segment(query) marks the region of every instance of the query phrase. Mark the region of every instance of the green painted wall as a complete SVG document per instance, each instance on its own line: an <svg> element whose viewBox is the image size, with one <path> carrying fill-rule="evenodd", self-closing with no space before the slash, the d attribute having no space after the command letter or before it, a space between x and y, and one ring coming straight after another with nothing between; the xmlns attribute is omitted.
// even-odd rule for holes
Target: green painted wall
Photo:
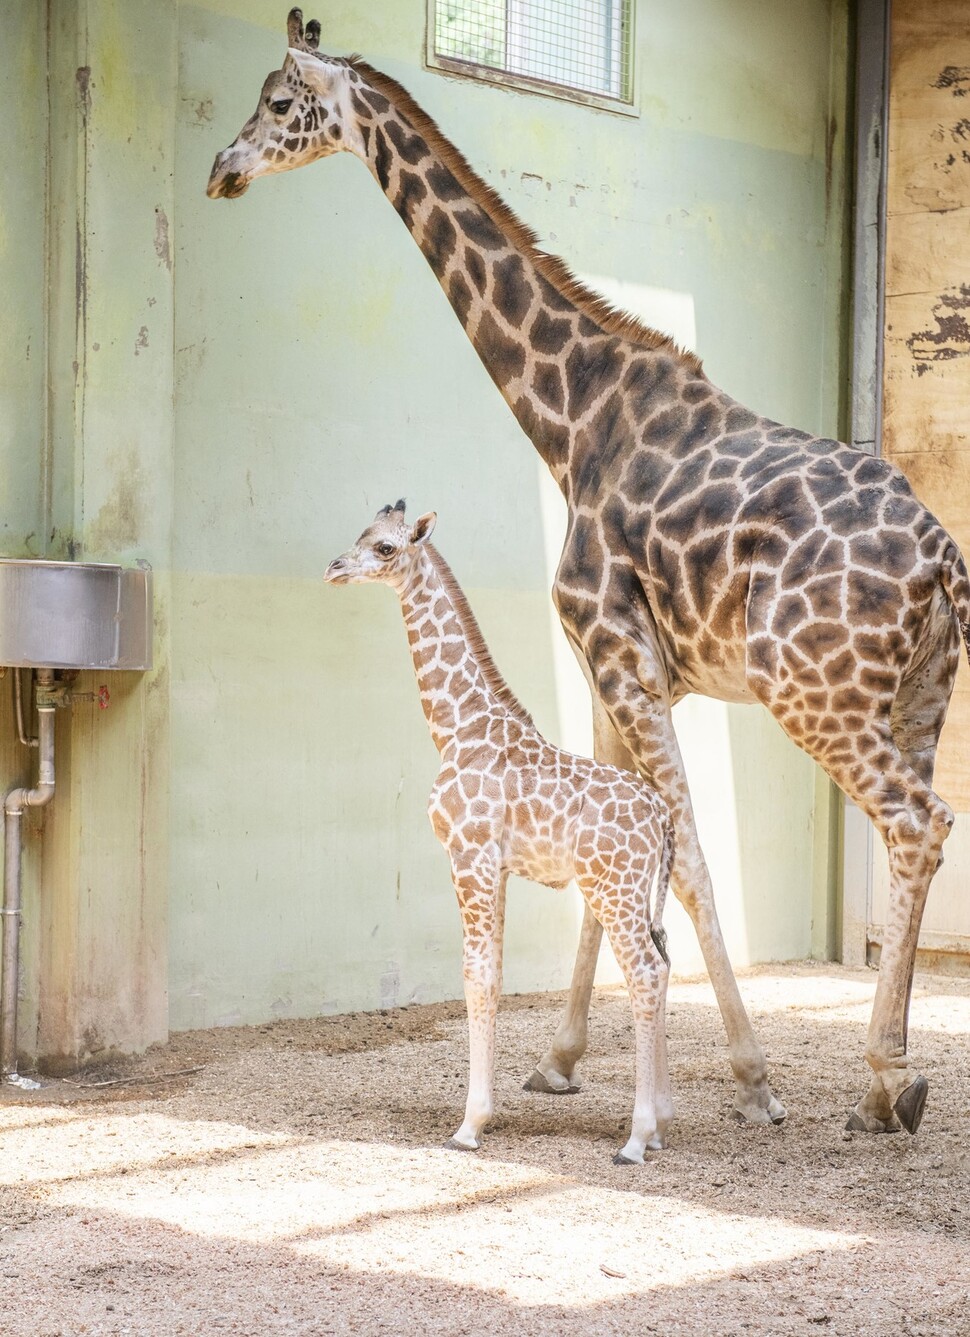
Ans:
<svg viewBox="0 0 970 1337"><path fill-rule="evenodd" d="M278 5L256 1L181 6L182 88L177 162L178 242L172 942L173 1026L438 997L459 992L459 932L445 861L424 818L436 761L417 702L395 600L386 590L325 590L318 577L380 504L399 495L439 512L438 541L470 593L500 666L553 739L588 749L587 705L548 599L563 519L536 457L477 361L418 250L364 168L349 156L256 184L241 202L210 204L201 194L211 160L251 112L263 77L285 51ZM322 45L337 54L355 50L403 81L475 165L552 247L582 273L624 283L631 299L692 315L698 346L714 379L757 408L810 429L835 431L839 408L845 55L845 6L815 3L641 3L637 9L637 119L443 76L422 69L423 0L328 8ZM736 961L806 955L812 946L814 770L760 711L696 702L678 711L729 942ZM510 889L506 984L516 990L567 982L579 913L574 900L521 884ZM673 911L676 962L701 968L692 934Z"/></svg>
<svg viewBox="0 0 970 1337"><path fill-rule="evenodd" d="M38 867L39 837L29 841L26 1027L42 1052L80 1053L86 1042L134 1047L172 1028L369 1007L460 993L459 928L445 862L424 815L437 761L419 709L395 599L384 589L327 590L319 577L381 503L405 494L414 508L439 510L438 541L468 590L500 666L552 740L589 749L588 703L548 600L563 524L561 501L476 358L418 250L362 165L347 157L258 183L238 203L210 203L203 193L211 161L253 110L263 77L285 52L283 0L90 0L55 12L48 99L44 7L18 6L0 54L4 85L26 88L15 109L29 153L0 147L0 290L10 294L0 370L0 460L9 483L0 506L5 551L151 560L159 580L156 672L118 685L118 710L61 723L65 769ZM407 85L476 167L573 267L698 347L714 380L758 409L811 430L836 431L841 404L846 28L845 0L690 0L675 6L639 0L634 118L424 71L424 0L327 6L324 45L338 54L358 50ZM677 712L726 934L736 963L823 950L829 930L827 788L758 710L688 701ZM517 883L510 891L505 980L512 991L567 983L580 915L575 898ZM677 966L700 969L694 938L677 906L669 914ZM3 735L0 765L14 784L24 768ZM45 1033L36 1003L54 988L61 1005ZM77 91L76 68L90 68L88 103ZM48 194L48 245L35 225Z"/></svg>

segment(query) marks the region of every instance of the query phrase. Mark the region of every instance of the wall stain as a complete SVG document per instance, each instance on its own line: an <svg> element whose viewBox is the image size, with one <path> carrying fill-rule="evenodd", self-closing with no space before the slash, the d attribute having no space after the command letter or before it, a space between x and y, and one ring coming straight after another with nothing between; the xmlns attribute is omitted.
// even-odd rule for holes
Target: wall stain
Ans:
<svg viewBox="0 0 970 1337"><path fill-rule="evenodd" d="M158 258L170 272L172 267L169 232L169 223L166 213L162 208L156 207L155 212L156 219L155 226L154 249Z"/></svg>
<svg viewBox="0 0 970 1337"><path fill-rule="evenodd" d="M133 446L124 457L115 457L110 463L108 471L115 475L115 482L112 490L100 508L96 517L85 530L85 550L95 558L135 547L141 534L143 515L143 498L145 494L145 476Z"/></svg>
<svg viewBox="0 0 970 1337"><path fill-rule="evenodd" d="M138 356L141 350L149 347L148 327L143 325L140 329L136 338L134 348L135 356Z"/></svg>
<svg viewBox="0 0 970 1337"><path fill-rule="evenodd" d="M913 358L913 365L917 375L921 376L931 369L933 364L970 356L970 325L966 313L970 311L970 285L961 285L960 287L940 294L932 309L932 316L936 323L936 328L913 332L905 342Z"/></svg>
<svg viewBox="0 0 970 1337"><path fill-rule="evenodd" d="M829 215L832 199L832 189L835 145L838 131L838 121L834 115L830 115L827 119L826 124L825 155L825 215Z"/></svg>
<svg viewBox="0 0 970 1337"><path fill-rule="evenodd" d="M90 111L91 103L91 69L89 65L77 68L75 76L77 89L83 117L86 118Z"/></svg>
<svg viewBox="0 0 970 1337"><path fill-rule="evenodd" d="M938 77L931 86L938 89L947 89L956 97L966 97L970 91L970 66L959 67L950 65L943 68Z"/></svg>

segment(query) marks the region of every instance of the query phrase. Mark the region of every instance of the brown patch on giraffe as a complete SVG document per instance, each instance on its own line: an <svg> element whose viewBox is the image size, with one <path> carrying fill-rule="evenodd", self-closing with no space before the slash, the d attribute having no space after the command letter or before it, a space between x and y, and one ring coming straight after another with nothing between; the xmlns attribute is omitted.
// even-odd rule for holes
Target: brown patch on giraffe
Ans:
<svg viewBox="0 0 970 1337"><path fill-rule="evenodd" d="M360 88L360 95L373 111L381 115L386 115L390 109L391 103L388 97L367 83L361 83ZM356 64L359 70L369 73L362 62L350 62L352 66Z"/></svg>
<svg viewBox="0 0 970 1337"><path fill-rule="evenodd" d="M814 615L817 619L835 621L844 617L842 575L832 575L812 579L804 587L804 592L810 603Z"/></svg>
<svg viewBox="0 0 970 1337"><path fill-rule="evenodd" d="M521 395L511 406L518 421L532 442L542 459L553 469L559 469L567 459L570 445L571 437L569 429L563 424L545 417L537 412L535 406L527 396Z"/></svg>
<svg viewBox="0 0 970 1337"><path fill-rule="evenodd" d="M516 329L521 326L531 306L534 296L533 290L527 279L522 257L514 253L498 261L493 268L493 282L492 299L495 307L509 325Z"/></svg>
<svg viewBox="0 0 970 1337"><path fill-rule="evenodd" d="M467 272L479 295L484 295L487 282L487 273L484 261L480 253L474 248L466 246L464 250L464 261Z"/></svg>
<svg viewBox="0 0 970 1337"><path fill-rule="evenodd" d="M489 311L484 311L474 336L474 345L494 380L502 389L509 381L522 376L525 368L525 351L521 345L502 331Z"/></svg>
<svg viewBox="0 0 970 1337"><path fill-rule="evenodd" d="M375 154L375 170L378 181L384 191L388 192L390 181L390 172L393 161L393 156L385 134L381 127L377 126L374 131L376 149Z"/></svg>
<svg viewBox="0 0 970 1337"><path fill-rule="evenodd" d="M808 659L817 660L846 644L849 639L848 630L839 623L820 621L803 628L792 636L792 642Z"/></svg>
<svg viewBox="0 0 970 1337"><path fill-rule="evenodd" d="M557 415L563 412L565 401L565 395L561 373L558 364L541 362L536 365L533 375L533 387L540 400Z"/></svg>
<svg viewBox="0 0 970 1337"><path fill-rule="evenodd" d="M539 309L529 331L529 342L537 353L547 356L555 356L559 354L574 335L573 325L569 319L552 317L544 308Z"/></svg>
<svg viewBox="0 0 970 1337"><path fill-rule="evenodd" d="M622 362L619 341L615 339L605 340L601 338L586 344L575 344L565 360L568 413L572 420L581 417L610 384L615 382Z"/></svg>
<svg viewBox="0 0 970 1337"><path fill-rule="evenodd" d="M445 164L436 160L427 171L427 180L430 188L437 198L446 203L452 203L464 197L465 191L454 175Z"/></svg>
<svg viewBox="0 0 970 1337"><path fill-rule="evenodd" d="M398 188L392 203L401 217L410 227L414 227L415 211L427 196L428 192L424 180L417 174L401 169L398 175Z"/></svg>
<svg viewBox="0 0 970 1337"><path fill-rule="evenodd" d="M364 120L369 121L373 120L373 111L368 102L365 101L356 87L352 87L350 94L351 104L356 114Z"/></svg>
<svg viewBox="0 0 970 1337"><path fill-rule="evenodd" d="M393 144L402 160L412 166L416 165L428 156L429 150L424 140L417 134L408 134L399 122L390 117L385 123L385 131L388 138Z"/></svg>
<svg viewBox="0 0 970 1337"><path fill-rule="evenodd" d="M456 314L463 326L467 324L469 313L473 298L471 291L464 277L460 272L456 271L450 278L447 291L449 299Z"/></svg>
<svg viewBox="0 0 970 1337"><path fill-rule="evenodd" d="M425 225L420 242L422 250L436 276L440 279L445 271L455 251L457 243L457 232L448 214L436 205L432 210Z"/></svg>

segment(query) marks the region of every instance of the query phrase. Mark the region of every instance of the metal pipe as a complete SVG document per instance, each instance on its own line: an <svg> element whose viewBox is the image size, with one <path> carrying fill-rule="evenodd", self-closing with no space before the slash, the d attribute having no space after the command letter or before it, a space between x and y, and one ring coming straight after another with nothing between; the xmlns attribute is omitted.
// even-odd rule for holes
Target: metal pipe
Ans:
<svg viewBox="0 0 970 1337"><path fill-rule="evenodd" d="M53 685L53 670L41 668L38 672L38 686L43 689L37 693L38 727L38 782L35 788L18 787L7 793L4 804L5 850L4 871L2 953L2 984L0 988L0 1081L27 1084L17 1074L17 1015L19 980L19 953L21 910L21 888L22 816L25 807L44 807L53 798L55 786L54 759L54 720L55 704L49 690Z"/></svg>
<svg viewBox="0 0 970 1337"><path fill-rule="evenodd" d="M37 747L38 741L36 737L28 737L25 731L23 711L21 669L16 666L13 671L15 714L19 742L24 745L30 747Z"/></svg>

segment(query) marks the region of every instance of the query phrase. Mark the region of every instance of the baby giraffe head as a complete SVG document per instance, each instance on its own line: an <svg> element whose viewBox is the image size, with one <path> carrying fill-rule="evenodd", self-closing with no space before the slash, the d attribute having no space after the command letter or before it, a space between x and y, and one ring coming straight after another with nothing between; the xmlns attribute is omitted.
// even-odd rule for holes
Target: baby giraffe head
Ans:
<svg viewBox="0 0 970 1337"><path fill-rule="evenodd" d="M328 583L343 584L379 581L400 589L406 586L421 555L421 550L433 531L437 513L430 512L418 518L412 526L405 520L405 501L401 498L396 504L383 507L351 548L330 563L324 577Z"/></svg>

